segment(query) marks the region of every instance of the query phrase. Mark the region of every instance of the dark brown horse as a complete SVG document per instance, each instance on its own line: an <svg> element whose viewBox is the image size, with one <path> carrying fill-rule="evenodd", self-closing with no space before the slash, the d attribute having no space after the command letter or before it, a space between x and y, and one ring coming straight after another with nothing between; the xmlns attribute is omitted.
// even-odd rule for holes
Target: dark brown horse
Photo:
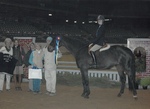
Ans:
<svg viewBox="0 0 150 109"><path fill-rule="evenodd" d="M101 52L97 51L95 53L97 61L97 69L109 69L114 66L115 66L119 74L120 78L121 86L119 94L118 92L118 97L120 97L124 92L125 85L126 79L126 75L128 75L129 81L129 89L133 91L133 97L136 98L137 98L137 94L136 90L134 86L135 82L135 62L134 55L130 49L126 47L117 45L113 46L112 46L107 50ZM88 69L91 69L92 67L92 58L88 53L88 45L77 39L74 39L64 36L61 38L60 45L63 46L69 50L74 56L76 60L76 63L81 72L82 77L83 89L82 97L87 98L89 98L90 93L89 82L88 73Z"/></svg>

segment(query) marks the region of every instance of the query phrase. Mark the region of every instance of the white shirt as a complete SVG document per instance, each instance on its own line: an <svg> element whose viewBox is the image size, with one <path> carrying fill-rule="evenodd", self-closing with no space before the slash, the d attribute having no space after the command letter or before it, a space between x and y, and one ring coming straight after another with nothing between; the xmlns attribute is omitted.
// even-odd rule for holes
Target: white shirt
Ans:
<svg viewBox="0 0 150 109"><path fill-rule="evenodd" d="M56 70L55 57L55 50L52 52L48 52L47 48L45 48L43 49L44 53L44 64L45 70Z"/></svg>
<svg viewBox="0 0 150 109"><path fill-rule="evenodd" d="M11 46L10 51L7 51L6 47L4 46L0 49L0 53L1 51L4 55L5 54L13 55L13 50Z"/></svg>

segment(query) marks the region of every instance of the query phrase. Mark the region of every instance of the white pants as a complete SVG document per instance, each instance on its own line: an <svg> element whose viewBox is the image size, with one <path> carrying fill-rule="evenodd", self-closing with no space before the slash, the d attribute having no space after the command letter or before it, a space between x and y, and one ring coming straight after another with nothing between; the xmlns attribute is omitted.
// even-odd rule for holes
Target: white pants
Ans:
<svg viewBox="0 0 150 109"><path fill-rule="evenodd" d="M4 83L5 77L6 74L6 89L9 90L10 88L10 83L11 75L8 74L3 72L0 72L0 89L2 92Z"/></svg>
<svg viewBox="0 0 150 109"><path fill-rule="evenodd" d="M46 86L46 90L49 92L55 93L56 91L56 70L45 69L45 74Z"/></svg>
<svg viewBox="0 0 150 109"><path fill-rule="evenodd" d="M95 44L92 48L91 47L89 51L93 51L93 52L101 48L102 46Z"/></svg>

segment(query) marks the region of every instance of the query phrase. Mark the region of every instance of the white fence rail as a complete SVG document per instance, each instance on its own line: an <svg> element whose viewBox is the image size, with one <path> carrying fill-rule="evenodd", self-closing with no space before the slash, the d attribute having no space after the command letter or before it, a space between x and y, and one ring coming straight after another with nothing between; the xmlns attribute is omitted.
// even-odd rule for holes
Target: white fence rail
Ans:
<svg viewBox="0 0 150 109"><path fill-rule="evenodd" d="M88 72L88 76L91 77L96 77L100 78L105 76L109 78L110 80L115 81L120 81L120 79L117 71L113 69L114 70L110 69L112 70L89 70ZM67 72L68 72L74 75L80 75L80 71L77 67L75 62L61 61L59 61L58 64L57 69L57 73L62 73L63 74Z"/></svg>
<svg viewBox="0 0 150 109"><path fill-rule="evenodd" d="M115 71L100 71L96 70L98 71L93 70L89 70L88 72L88 76L91 77L96 77L100 78L105 76L112 80L113 81L119 81L120 80L119 77L118 73ZM62 73L63 74L67 72L69 72L71 74L76 75L80 75L80 70L76 70L64 69L57 69L57 73Z"/></svg>

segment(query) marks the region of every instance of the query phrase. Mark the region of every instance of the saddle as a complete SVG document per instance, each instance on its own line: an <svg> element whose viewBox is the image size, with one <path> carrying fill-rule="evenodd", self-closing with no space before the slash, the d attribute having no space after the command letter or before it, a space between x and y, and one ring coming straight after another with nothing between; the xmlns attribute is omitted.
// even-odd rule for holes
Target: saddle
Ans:
<svg viewBox="0 0 150 109"><path fill-rule="evenodd" d="M99 52L106 50L110 48L110 45L108 44L106 44L102 46L99 50Z"/></svg>
<svg viewBox="0 0 150 109"><path fill-rule="evenodd" d="M95 45L91 44L89 47L88 53L89 53L93 60L93 63L91 65L92 68L97 68L97 64L96 60L95 51L90 51L90 49ZM110 45L108 44L104 44L103 46L99 46L97 50L95 50L100 52L106 50L110 48Z"/></svg>
<svg viewBox="0 0 150 109"><path fill-rule="evenodd" d="M109 44L105 44L102 46L98 46L96 50L92 52L98 51L99 49L99 52L106 50L110 48L110 45ZM93 46L94 46L94 44L90 44L88 50L89 55L90 53L90 51Z"/></svg>

